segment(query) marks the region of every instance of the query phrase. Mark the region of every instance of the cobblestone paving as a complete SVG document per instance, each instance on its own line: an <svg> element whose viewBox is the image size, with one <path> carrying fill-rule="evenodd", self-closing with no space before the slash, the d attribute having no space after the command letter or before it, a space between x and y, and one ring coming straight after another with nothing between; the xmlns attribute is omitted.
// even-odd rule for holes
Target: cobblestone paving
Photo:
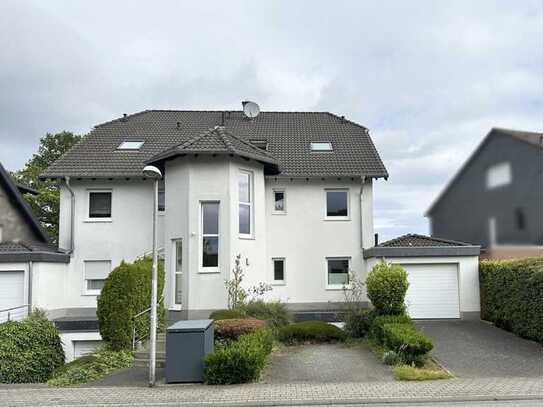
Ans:
<svg viewBox="0 0 543 407"><path fill-rule="evenodd" d="M320 345L310 345L287 347L273 354L269 365L264 374L263 383L297 383L301 382L316 383L359 382L386 381L394 381L391 369L383 364L371 350L362 346L350 346L343 344L322 344Z"/></svg>
<svg viewBox="0 0 543 407"><path fill-rule="evenodd" d="M442 381L420 382L324 383L319 384L307 383L285 384L259 384L228 386L178 385L159 386L154 388L128 387L63 388L0 389L0 406L94 406L101 405L124 406L211 405L215 406L226 405L286 405L333 404L403 400L420 401L439 400L541 398L543 403L543 379L532 379L488 378L486 379L455 379Z"/></svg>

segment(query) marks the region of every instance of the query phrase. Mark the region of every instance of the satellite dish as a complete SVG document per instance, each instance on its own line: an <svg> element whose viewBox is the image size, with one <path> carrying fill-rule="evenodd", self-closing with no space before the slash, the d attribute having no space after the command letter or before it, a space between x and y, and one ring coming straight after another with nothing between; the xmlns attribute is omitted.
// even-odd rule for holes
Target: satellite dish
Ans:
<svg viewBox="0 0 543 407"><path fill-rule="evenodd" d="M252 119L258 116L260 112L260 108L259 108L258 104L255 103L250 101L243 101L242 103L244 115L250 119Z"/></svg>

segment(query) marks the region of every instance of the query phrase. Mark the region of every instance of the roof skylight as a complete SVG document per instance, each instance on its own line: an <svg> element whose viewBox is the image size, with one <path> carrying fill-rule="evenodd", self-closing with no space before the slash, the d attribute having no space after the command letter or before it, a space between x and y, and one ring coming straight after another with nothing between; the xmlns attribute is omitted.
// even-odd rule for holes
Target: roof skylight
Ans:
<svg viewBox="0 0 543 407"><path fill-rule="evenodd" d="M144 143L144 141L124 141L118 146L117 150L139 150L142 146Z"/></svg>
<svg viewBox="0 0 543 407"><path fill-rule="evenodd" d="M311 142L311 151L322 152L333 151L332 145L331 142Z"/></svg>

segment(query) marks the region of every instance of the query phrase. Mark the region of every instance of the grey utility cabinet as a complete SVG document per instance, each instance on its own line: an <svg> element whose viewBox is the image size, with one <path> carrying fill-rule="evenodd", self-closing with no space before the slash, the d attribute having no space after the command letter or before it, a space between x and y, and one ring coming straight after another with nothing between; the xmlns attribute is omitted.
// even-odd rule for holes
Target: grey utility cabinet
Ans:
<svg viewBox="0 0 543 407"><path fill-rule="evenodd" d="M203 382L204 378L203 359L207 354L213 352L214 346L214 336L213 321L208 319L206 320L195 320L179 321L167 328L166 347L166 358L165 377L167 383L180 382Z"/></svg>

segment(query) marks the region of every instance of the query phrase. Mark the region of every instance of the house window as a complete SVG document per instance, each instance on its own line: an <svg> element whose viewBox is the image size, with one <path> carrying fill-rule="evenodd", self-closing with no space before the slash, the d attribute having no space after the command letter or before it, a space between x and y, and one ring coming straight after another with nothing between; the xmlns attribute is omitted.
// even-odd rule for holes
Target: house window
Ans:
<svg viewBox="0 0 543 407"><path fill-rule="evenodd" d="M328 152L333 150L333 148L331 142L311 142L311 151L318 152Z"/></svg>
<svg viewBox="0 0 543 407"><path fill-rule="evenodd" d="M182 305L182 239L177 239L173 241L174 259L174 301L176 305Z"/></svg>
<svg viewBox="0 0 543 407"><path fill-rule="evenodd" d="M273 261L273 282L279 284L284 283L285 279L285 259L283 258L274 258Z"/></svg>
<svg viewBox="0 0 543 407"><path fill-rule="evenodd" d="M274 196L274 211L277 212L285 212L286 210L286 198L285 191L284 191L277 190L273 192Z"/></svg>
<svg viewBox="0 0 543 407"><path fill-rule="evenodd" d="M510 184L512 181L512 173L511 166L509 162L506 162L498 164L492 166L487 169L486 178L486 185L488 189L492 189Z"/></svg>
<svg viewBox="0 0 543 407"><path fill-rule="evenodd" d="M84 271L85 289L85 293L91 295L98 295L103 287L106 279L109 274L111 270L111 261L107 260L93 260L91 261L84 261Z"/></svg>
<svg viewBox="0 0 543 407"><path fill-rule="evenodd" d="M124 141L118 146L117 150L129 150L136 151L140 149L143 145L145 141Z"/></svg>
<svg viewBox="0 0 543 407"><path fill-rule="evenodd" d="M252 199L253 201L252 192L252 173L244 171L241 171L238 176L239 211L239 235L250 237L252 233L252 218L253 206Z"/></svg>
<svg viewBox="0 0 543 407"><path fill-rule="evenodd" d="M89 218L93 219L102 218L111 218L112 196L112 191L89 191Z"/></svg>
<svg viewBox="0 0 543 407"><path fill-rule="evenodd" d="M349 284L349 280L350 258L326 258L327 266L327 288L342 288Z"/></svg>
<svg viewBox="0 0 543 407"><path fill-rule="evenodd" d="M201 209L202 233L202 268L212 269L216 269L218 266L219 238L219 202L201 202Z"/></svg>
<svg viewBox="0 0 543 407"><path fill-rule="evenodd" d="M345 219L349 216L348 205L348 190L326 190L326 217L334 219Z"/></svg>
<svg viewBox="0 0 543 407"><path fill-rule="evenodd" d="M515 216L517 229L520 230L524 230L525 228L525 217L524 212L522 208L517 208L515 211Z"/></svg>
<svg viewBox="0 0 543 407"><path fill-rule="evenodd" d="M159 182L158 195L158 211L163 212L165 211L165 184L164 180L160 180Z"/></svg>

